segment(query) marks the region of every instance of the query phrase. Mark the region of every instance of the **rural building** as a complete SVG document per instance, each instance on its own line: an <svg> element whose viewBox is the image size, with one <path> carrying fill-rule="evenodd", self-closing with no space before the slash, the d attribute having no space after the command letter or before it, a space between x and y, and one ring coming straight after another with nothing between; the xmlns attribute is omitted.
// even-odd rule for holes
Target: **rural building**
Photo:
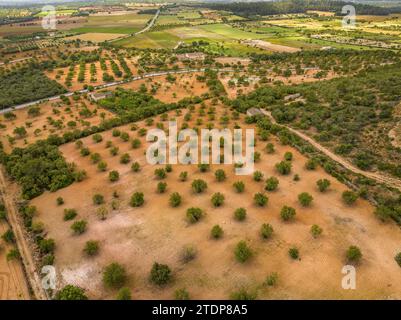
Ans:
<svg viewBox="0 0 401 320"><path fill-rule="evenodd" d="M204 60L205 58L205 54L200 52L195 52L193 53L189 53L179 54L178 53L177 58L179 61L188 60Z"/></svg>
<svg viewBox="0 0 401 320"><path fill-rule="evenodd" d="M246 114L248 115L246 116L251 116L264 115L263 111L259 108L251 107L253 108L248 109Z"/></svg>
<svg viewBox="0 0 401 320"><path fill-rule="evenodd" d="M109 97L112 96L112 92L110 91L103 91L105 92L100 92L90 93L89 97L90 97L91 100L96 102L98 101Z"/></svg>

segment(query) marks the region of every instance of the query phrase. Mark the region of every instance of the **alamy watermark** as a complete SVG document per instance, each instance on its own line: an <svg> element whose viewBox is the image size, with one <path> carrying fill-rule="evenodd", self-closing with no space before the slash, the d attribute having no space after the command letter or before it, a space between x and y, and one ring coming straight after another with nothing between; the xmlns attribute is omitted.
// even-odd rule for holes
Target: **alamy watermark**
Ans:
<svg viewBox="0 0 401 320"><path fill-rule="evenodd" d="M152 129L148 131L146 138L147 142L153 142L148 148L146 152L146 159L148 163L153 165L158 164L235 164L235 175L248 175L253 173L254 169L254 147L255 141L253 129L245 129L245 137L243 136L243 129L237 129L231 130L226 128L221 130L217 129L200 129L200 138L197 130L189 129L185 129L178 131L176 121L170 121L168 129L168 138L165 131L161 129ZM243 155L243 140L245 138L245 153Z"/></svg>

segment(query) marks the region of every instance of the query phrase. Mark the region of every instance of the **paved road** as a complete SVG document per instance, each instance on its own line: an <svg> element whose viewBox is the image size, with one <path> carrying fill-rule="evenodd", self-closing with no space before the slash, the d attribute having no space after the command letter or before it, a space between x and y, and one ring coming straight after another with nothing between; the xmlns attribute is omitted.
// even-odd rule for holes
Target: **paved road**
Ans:
<svg viewBox="0 0 401 320"><path fill-rule="evenodd" d="M401 191L401 180L382 174L378 172L370 172L364 171L355 166L348 161L336 154L331 151L327 148L323 146L307 135L291 127L282 124L278 124L286 128L298 136L302 139L308 142L317 149L333 160L354 173L362 175L368 178L373 179L381 183L385 184L389 186L397 189ZM270 118L273 123L277 124L274 118L270 112L264 110L264 114Z"/></svg>
<svg viewBox="0 0 401 320"><path fill-rule="evenodd" d="M185 69L164 71L154 72L142 75L143 76L137 76L124 80L112 82L97 86L94 87L94 90L99 90L128 83L133 81L137 81L142 79L160 76L171 74L178 74L198 72L204 72L206 68L201 68L199 69ZM41 103L48 101L52 101L60 99L61 95L54 96L30 102L25 103L4 109L0 110L0 114L16 110L22 109ZM77 91L73 92L68 92L62 95L67 97L71 96L75 93L81 94L83 93L87 93L90 91L87 89ZM232 69L212 69L220 72L232 72Z"/></svg>

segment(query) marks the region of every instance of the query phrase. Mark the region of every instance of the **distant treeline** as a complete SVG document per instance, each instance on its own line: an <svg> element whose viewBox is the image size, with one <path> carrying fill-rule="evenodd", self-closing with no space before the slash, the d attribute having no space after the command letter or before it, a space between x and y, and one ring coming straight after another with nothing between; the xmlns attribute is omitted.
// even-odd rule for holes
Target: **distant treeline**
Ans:
<svg viewBox="0 0 401 320"><path fill-rule="evenodd" d="M258 16L293 13L305 13L309 10L314 10L335 12L338 15L342 15L341 11L343 6L350 4L354 6L358 15L387 15L393 13L401 13L401 7L394 7L388 8L342 1L322 0L283 0L285 1L269 2L256 2L246 3L242 2L228 3L220 3L202 4L203 7L207 7L211 9L230 11L237 15L245 17Z"/></svg>
<svg viewBox="0 0 401 320"><path fill-rule="evenodd" d="M156 14L157 10L158 9L145 9L138 11L138 14L147 14L152 15Z"/></svg>

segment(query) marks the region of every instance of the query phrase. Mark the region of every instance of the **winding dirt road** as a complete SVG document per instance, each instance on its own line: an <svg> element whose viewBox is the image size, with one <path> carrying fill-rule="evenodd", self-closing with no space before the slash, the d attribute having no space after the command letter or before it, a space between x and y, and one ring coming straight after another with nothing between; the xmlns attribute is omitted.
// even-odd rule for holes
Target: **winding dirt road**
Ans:
<svg viewBox="0 0 401 320"><path fill-rule="evenodd" d="M323 146L307 135L295 129L288 126L282 124L278 124L274 118L269 111L263 110L261 111L272 120L271 121L275 124L277 124L286 128L298 136L302 139L308 142L318 150L325 154L327 156L347 169L353 172L387 185L393 188L395 188L401 191L401 180L392 177L376 172L370 172L364 171L358 168L345 159L334 153L327 148Z"/></svg>

